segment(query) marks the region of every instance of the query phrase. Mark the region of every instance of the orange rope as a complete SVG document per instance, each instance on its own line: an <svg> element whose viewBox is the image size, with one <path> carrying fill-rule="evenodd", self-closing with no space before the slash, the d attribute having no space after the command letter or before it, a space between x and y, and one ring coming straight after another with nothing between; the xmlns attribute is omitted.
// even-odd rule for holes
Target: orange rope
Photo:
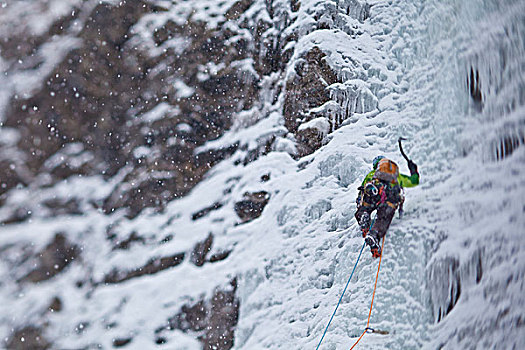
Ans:
<svg viewBox="0 0 525 350"><path fill-rule="evenodd" d="M370 322L371 314L373 306L375 295L377 284L382 257L383 250L385 239L384 237L383 240L381 250L380 258L377 271L375 283L373 293L372 300L370 308L366 327L363 333L362 334L350 349L351 350L356 346L367 331Z"/></svg>
<svg viewBox="0 0 525 350"><path fill-rule="evenodd" d="M366 329L362 334L350 349L351 350L357 345L366 332Z"/></svg>

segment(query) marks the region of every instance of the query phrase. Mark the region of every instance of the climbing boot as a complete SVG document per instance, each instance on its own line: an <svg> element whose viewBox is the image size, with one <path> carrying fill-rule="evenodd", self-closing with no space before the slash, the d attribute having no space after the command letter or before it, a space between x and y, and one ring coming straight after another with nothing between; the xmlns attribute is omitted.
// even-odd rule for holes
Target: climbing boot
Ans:
<svg viewBox="0 0 525 350"><path fill-rule="evenodd" d="M363 238L366 237L369 231L371 223L370 216L371 215L367 212L364 212L361 216L361 217L359 221L360 230L361 228Z"/></svg>
<svg viewBox="0 0 525 350"><path fill-rule="evenodd" d="M381 248L373 248L371 249L372 257L375 258L379 258L381 255Z"/></svg>
<svg viewBox="0 0 525 350"><path fill-rule="evenodd" d="M381 249L379 245L377 240L372 235L368 235L365 239L365 243L370 247L372 255L373 258L377 258L381 256Z"/></svg>

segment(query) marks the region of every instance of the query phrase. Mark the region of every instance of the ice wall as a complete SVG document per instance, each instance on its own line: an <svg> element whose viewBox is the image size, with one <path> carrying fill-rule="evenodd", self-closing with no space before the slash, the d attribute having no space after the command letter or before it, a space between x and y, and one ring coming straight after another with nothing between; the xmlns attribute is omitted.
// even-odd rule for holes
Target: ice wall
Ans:
<svg viewBox="0 0 525 350"><path fill-rule="evenodd" d="M445 89L456 93L460 98L442 99L441 103L453 103L447 114L451 127L459 123L456 135L457 154L451 162L453 166L450 176L440 188L445 196L438 208L434 207L448 223L441 224L441 238L433 239L434 247L428 267L428 278L436 335L428 348L522 348L525 342L522 329L523 283L519 281L525 272L524 241L520 234L525 226L523 202L524 158L525 64L524 57L525 5L518 1L467 1L454 3L447 15L455 19L451 27L451 45L441 44L451 52L443 54L449 59L446 69L457 75L449 80Z"/></svg>

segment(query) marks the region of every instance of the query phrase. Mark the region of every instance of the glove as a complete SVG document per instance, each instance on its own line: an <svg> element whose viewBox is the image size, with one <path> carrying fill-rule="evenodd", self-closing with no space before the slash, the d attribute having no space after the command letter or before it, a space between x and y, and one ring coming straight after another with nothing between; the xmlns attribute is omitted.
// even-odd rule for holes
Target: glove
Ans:
<svg viewBox="0 0 525 350"><path fill-rule="evenodd" d="M408 163L408 167L410 171L411 175L418 174L418 168L416 164L413 161L409 160Z"/></svg>

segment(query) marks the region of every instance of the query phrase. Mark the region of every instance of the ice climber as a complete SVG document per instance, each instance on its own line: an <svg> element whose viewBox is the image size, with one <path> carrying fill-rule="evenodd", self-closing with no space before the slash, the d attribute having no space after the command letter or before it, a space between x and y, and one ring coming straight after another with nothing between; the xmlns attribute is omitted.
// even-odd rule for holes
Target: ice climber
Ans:
<svg viewBox="0 0 525 350"><path fill-rule="evenodd" d="M357 198L357 209L355 216L365 238L366 244L370 246L371 252L374 258L380 257L381 253L379 242L385 235L390 225L396 210L403 203L404 199L402 189L408 187L413 187L419 184L419 177L417 165L407 158L410 176L399 173L398 165L394 162L380 155L373 159L373 170L369 172L358 189L360 190ZM371 228L371 213L377 209L376 218Z"/></svg>

